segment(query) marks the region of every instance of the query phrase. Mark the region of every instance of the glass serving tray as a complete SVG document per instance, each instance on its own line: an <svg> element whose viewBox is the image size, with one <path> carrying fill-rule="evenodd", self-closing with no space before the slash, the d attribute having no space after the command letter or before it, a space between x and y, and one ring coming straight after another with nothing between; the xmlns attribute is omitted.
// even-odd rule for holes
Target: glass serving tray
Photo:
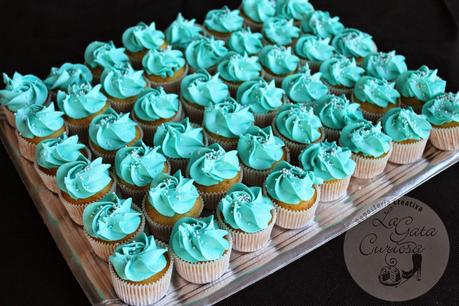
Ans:
<svg viewBox="0 0 459 306"><path fill-rule="evenodd" d="M307 228L300 230L285 230L275 227L272 234L272 241L263 249L257 252L245 254L233 251L229 270L217 281L204 285L190 284L174 273L172 284L167 295L157 305L168 305L183 304L192 305L213 304L271 274L343 233L434 176L459 161L459 151L443 152L435 149L429 144L424 154L424 158L413 164L401 166L389 164L384 173L374 179L368 180L352 179L348 195L337 201L319 204L314 222ZM21 157L17 149L17 142L15 133L5 120L1 120L0 138L45 223L71 270L91 303L97 305L125 305L117 297L111 284L107 264L93 254L81 228L72 222L65 209L60 203L57 196L47 190L36 173L31 163Z"/></svg>

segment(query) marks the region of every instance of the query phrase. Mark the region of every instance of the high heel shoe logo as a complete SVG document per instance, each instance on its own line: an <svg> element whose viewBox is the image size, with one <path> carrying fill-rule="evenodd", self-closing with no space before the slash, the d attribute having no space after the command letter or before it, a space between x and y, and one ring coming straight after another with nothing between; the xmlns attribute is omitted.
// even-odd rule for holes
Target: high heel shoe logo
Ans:
<svg viewBox="0 0 459 306"><path fill-rule="evenodd" d="M422 281L421 280L422 254L412 254L412 268L406 271L401 269L396 266L397 262L395 259L395 263L391 263L381 268L378 278L380 283L385 286L398 287L402 285L407 281L413 278L413 276L417 276L414 278L418 281Z"/></svg>

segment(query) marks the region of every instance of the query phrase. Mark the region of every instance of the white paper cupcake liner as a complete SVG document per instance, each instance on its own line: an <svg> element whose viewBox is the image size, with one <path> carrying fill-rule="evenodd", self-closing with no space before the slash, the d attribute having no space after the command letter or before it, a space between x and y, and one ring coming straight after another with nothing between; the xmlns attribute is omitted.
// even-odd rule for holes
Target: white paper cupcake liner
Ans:
<svg viewBox="0 0 459 306"><path fill-rule="evenodd" d="M5 106L4 108L4 112L7 122L9 125L11 127L15 129L16 129L15 115L16 114L11 111Z"/></svg>
<svg viewBox="0 0 459 306"><path fill-rule="evenodd" d="M209 144L217 143L221 145L221 147L227 151L236 150L239 139L240 138L225 138L225 140L214 138L211 134L206 131L206 132L208 139Z"/></svg>
<svg viewBox="0 0 459 306"><path fill-rule="evenodd" d="M136 97L133 97L127 98L131 100L130 101L126 101L120 102L108 97L108 99L110 103L111 108L120 113L127 113L131 112L135 103L136 99Z"/></svg>
<svg viewBox="0 0 459 306"><path fill-rule="evenodd" d="M36 144L28 141L28 140L19 135L20 134L16 131L17 138L18 142L18 148L21 155L27 160L34 163L35 157Z"/></svg>
<svg viewBox="0 0 459 306"><path fill-rule="evenodd" d="M455 127L441 128L433 127L431 132L430 139L432 145L438 149L445 151L458 150L459 148L459 127Z"/></svg>
<svg viewBox="0 0 459 306"><path fill-rule="evenodd" d="M88 130L89 124L88 126L76 125L71 123L67 121L65 121L65 124L68 131L69 135L78 135L78 137L79 141L84 143L87 144L89 139Z"/></svg>
<svg viewBox="0 0 459 306"><path fill-rule="evenodd" d="M44 172L40 169L36 161L35 160L34 165L35 170L40 177L46 188L52 192L56 194L58 194L59 190L55 179L55 175L51 175Z"/></svg>
<svg viewBox="0 0 459 306"><path fill-rule="evenodd" d="M383 172L386 166L392 151L392 147L383 157L377 158L368 158L358 154L352 153L352 159L356 162L356 166L354 174L352 176L357 178L366 179L374 178Z"/></svg>
<svg viewBox="0 0 459 306"><path fill-rule="evenodd" d="M338 87L330 84L323 79L322 80L322 81L328 88L330 92L331 93L339 96L340 95L347 95L345 96L349 99L351 99L353 90L353 88L348 88Z"/></svg>
<svg viewBox="0 0 459 306"><path fill-rule="evenodd" d="M275 81L277 87L281 87L283 79L288 76L295 72L295 71L285 75L279 76L272 74L264 69L263 71L262 69L262 75L261 73L262 78L266 80L268 83L273 80Z"/></svg>
<svg viewBox="0 0 459 306"><path fill-rule="evenodd" d="M403 144L405 143L393 142L392 145L392 152L389 161L393 163L400 164L407 164L415 162L423 158L423 153L427 143L428 137L427 138L415 142L409 143Z"/></svg>
<svg viewBox="0 0 459 306"><path fill-rule="evenodd" d="M153 88L162 87L168 93L176 93L176 94L180 93L180 85L184 77L188 74L189 70L188 65L185 65L185 69L183 73L175 79L171 81L161 82L156 82L151 80L147 78L150 87L155 87Z"/></svg>
<svg viewBox="0 0 459 306"><path fill-rule="evenodd" d="M277 111L271 111L271 112L264 114L258 114L254 113L255 121L255 125L263 128L268 126L271 125L272 122L274 118L277 113Z"/></svg>
<svg viewBox="0 0 459 306"><path fill-rule="evenodd" d="M329 127L324 127L325 137L329 142L334 141L338 142L339 140L340 134L340 130L328 128Z"/></svg>
<svg viewBox="0 0 459 306"><path fill-rule="evenodd" d="M190 121L197 124L201 126L203 119L204 107L200 108L200 107L192 103L187 102L184 98L181 97L180 100L183 107L185 111L186 116L189 117Z"/></svg>
<svg viewBox="0 0 459 306"><path fill-rule="evenodd" d="M339 199L343 197L347 194L347 189L349 185L351 177L350 175L349 177L343 179L335 180L331 181L333 182L324 182L324 183L320 185L321 192L320 201L325 202L334 201Z"/></svg>
<svg viewBox="0 0 459 306"><path fill-rule="evenodd" d="M372 121L370 122L377 123L384 115L384 113L375 113L369 112L361 108L362 114L363 112L363 117L367 120Z"/></svg>

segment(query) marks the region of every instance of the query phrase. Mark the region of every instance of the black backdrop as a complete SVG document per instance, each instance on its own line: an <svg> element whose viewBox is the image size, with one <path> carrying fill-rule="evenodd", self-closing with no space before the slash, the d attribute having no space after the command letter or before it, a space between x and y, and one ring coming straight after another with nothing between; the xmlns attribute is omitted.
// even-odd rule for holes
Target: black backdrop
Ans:
<svg viewBox="0 0 459 306"><path fill-rule="evenodd" d="M94 40L114 40L118 46L123 30L139 21L155 21L160 29L165 29L180 11L187 18L195 17L198 21L202 21L207 10L227 4L235 9L240 1L208 0L173 0L163 1L141 0L126 0L96 1L84 0L12 1L0 0L0 72L10 73L17 71L45 77L51 67L60 65L65 62L82 62L85 45ZM86 305L88 302L59 252L2 147L0 147L1 174L0 193L3 200L0 221L0 231L2 238L0 274L2 281L0 305ZM323 0L311 0L317 9L328 10L334 15L338 15L346 26L359 28L372 34L381 50L395 50L406 56L409 67L414 69L423 64L439 69L439 75L448 81L448 91L459 91L459 0L386 0L382 1L354 0L339 1ZM347 273L342 254L343 236L333 241L256 284L229 298L222 303L230 305L239 304L384 304L360 290ZM459 227L456 222L458 214L459 167L455 166L409 194L428 203L442 218L449 232L451 244L450 261L445 274L438 284L428 293L412 302L424 304L459 304L459 294L457 290L459 283Z"/></svg>

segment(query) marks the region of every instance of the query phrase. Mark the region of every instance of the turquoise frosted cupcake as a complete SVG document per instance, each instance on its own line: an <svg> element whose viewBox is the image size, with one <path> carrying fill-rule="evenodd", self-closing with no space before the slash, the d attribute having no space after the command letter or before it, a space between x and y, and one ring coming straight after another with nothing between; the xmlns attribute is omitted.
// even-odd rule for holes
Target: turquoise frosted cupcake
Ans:
<svg viewBox="0 0 459 306"><path fill-rule="evenodd" d="M323 180L323 182L320 186L321 192L320 201L332 201L337 200L346 195L351 177L355 170L356 164L352 158L352 152L347 148L343 148L337 145L336 142L330 142L326 141L319 144L312 145L304 150L299 157L300 165L304 170L313 172L315 176Z"/></svg>
<svg viewBox="0 0 459 306"><path fill-rule="evenodd" d="M354 58L350 59L344 56L340 55L336 55L331 58L323 62L320 67L320 71L322 74L322 79L329 88L330 92L337 95L345 94L350 98L352 94L353 89L358 80L365 74L365 70L357 65Z"/></svg>
<svg viewBox="0 0 459 306"><path fill-rule="evenodd" d="M241 4L240 11L241 16L244 18L244 22L246 26L251 28L254 31L261 31L262 25L267 19L275 16L275 2L270 0L243 0Z"/></svg>
<svg viewBox="0 0 459 306"><path fill-rule="evenodd" d="M192 42L186 47L185 54L186 60L192 71L193 72L202 69L208 70L210 72L215 72L217 64L228 54L228 50L225 46L225 42L221 40L217 40L213 37L202 37L197 39Z"/></svg>
<svg viewBox="0 0 459 306"><path fill-rule="evenodd" d="M67 91L71 85L77 85L87 83L91 83L93 79L92 73L86 65L80 64L64 63L60 68L55 67L51 68L51 71L47 78L43 81L48 88L51 93L56 94L58 90Z"/></svg>
<svg viewBox="0 0 459 306"><path fill-rule="evenodd" d="M247 54L241 55L238 53L229 53L227 57L221 61L218 65L217 70L221 79L228 85L231 94L236 95L237 90L242 83L246 81L251 81L259 78L261 74L262 67L258 62L258 56L248 56Z"/></svg>
<svg viewBox="0 0 459 306"><path fill-rule="evenodd" d="M89 67L93 76L93 80L95 83L99 83L101 75L104 69L110 68L114 68L115 66L122 65L129 62L129 58L125 52L125 48L117 48L112 41L106 42L94 41L89 44L85 50L84 57L85 61L85 65Z"/></svg>
<svg viewBox="0 0 459 306"><path fill-rule="evenodd" d="M208 137L210 143L219 143L226 150L232 150L236 148L239 137L245 134L250 127L254 124L255 119L248 106L243 106L231 97L228 97L221 102L212 104L205 108L204 115L203 126Z"/></svg>
<svg viewBox="0 0 459 306"><path fill-rule="evenodd" d="M387 53L383 52L372 53L366 56L363 63L363 67L368 75L378 78L384 79L390 81L395 81L399 76L407 71L407 66L405 62L405 57L401 55L396 54L395 50Z"/></svg>
<svg viewBox="0 0 459 306"><path fill-rule="evenodd" d="M349 58L354 58L359 65L363 64L364 58L370 54L377 52L377 48L376 44L373 40L372 36L367 33L358 30L356 29L348 28L337 34L333 39L332 44L335 48L338 53Z"/></svg>
<svg viewBox="0 0 459 306"><path fill-rule="evenodd" d="M301 23L301 27L304 33L309 33L323 39L326 38L332 38L336 35L340 34L345 29L343 25L340 21L339 17L331 17L329 12L317 10L308 15Z"/></svg>
<svg viewBox="0 0 459 306"><path fill-rule="evenodd" d="M330 45L330 38L320 38L316 36L308 34L305 34L300 37L295 45L295 54L299 56L303 65L307 64L314 73L320 70L320 65L325 61L329 59L335 55L335 51L334 47Z"/></svg>
<svg viewBox="0 0 459 306"><path fill-rule="evenodd" d="M188 218L182 218L174 225L169 243L176 270L179 275L186 280L192 283L201 284L209 283L218 279L228 270L232 244L229 232L220 228L212 215L208 217L200 219ZM200 237L200 240L195 239L196 236Z"/></svg>
<svg viewBox="0 0 459 306"><path fill-rule="evenodd" d="M242 29L233 33L232 34L227 42L229 50L236 52L242 55L248 54L249 55L255 55L259 53L263 47L262 37L263 38L262 34L257 32L252 32L251 28L245 28L247 29Z"/></svg>
<svg viewBox="0 0 459 306"><path fill-rule="evenodd" d="M292 54L291 48L289 46L288 48L270 45L268 45L261 50L259 54L259 60L263 68L263 72L262 77L268 81L275 80L277 85L280 86L283 78L293 73L297 70L300 60L296 55Z"/></svg>
<svg viewBox="0 0 459 306"><path fill-rule="evenodd" d="M165 34L168 44L177 49L184 50L191 42L200 37L203 30L201 26L197 24L195 19L188 20L183 17L181 13L179 13L175 21L172 22L166 30Z"/></svg>
<svg viewBox="0 0 459 306"><path fill-rule="evenodd" d="M320 99L328 93L328 88L321 80L321 73L310 74L312 73L308 66L306 66L300 69L299 73L293 74L286 77L282 82L282 87L284 90L288 99L293 103L302 103L310 105L314 104L318 100Z"/></svg>
<svg viewBox="0 0 459 306"><path fill-rule="evenodd" d="M293 46L298 38L301 32L299 28L294 25L293 19L288 19L281 17L273 17L266 20L263 25L262 30L263 35L267 43L274 44L280 46Z"/></svg>
<svg viewBox="0 0 459 306"><path fill-rule="evenodd" d="M231 10L226 6L222 7L224 8L218 9L210 10L207 14L204 21L204 27L208 34L225 41L230 37L231 33L236 31L242 29L243 23L243 19L240 14L238 10Z"/></svg>
<svg viewBox="0 0 459 306"><path fill-rule="evenodd" d="M239 183L231 188L223 199L219 203L216 213L217 219L221 227L230 233L232 240L232 249L242 252L254 252L259 250L266 246L269 242L272 230L276 220L276 213L272 201L267 197L263 195L261 187L249 187L243 184Z"/></svg>
<svg viewBox="0 0 459 306"><path fill-rule="evenodd" d="M302 20L303 20L312 13L314 12L314 7L310 4L308 0L280 0L276 2L276 15L289 19L294 19L297 26L300 26Z"/></svg>

